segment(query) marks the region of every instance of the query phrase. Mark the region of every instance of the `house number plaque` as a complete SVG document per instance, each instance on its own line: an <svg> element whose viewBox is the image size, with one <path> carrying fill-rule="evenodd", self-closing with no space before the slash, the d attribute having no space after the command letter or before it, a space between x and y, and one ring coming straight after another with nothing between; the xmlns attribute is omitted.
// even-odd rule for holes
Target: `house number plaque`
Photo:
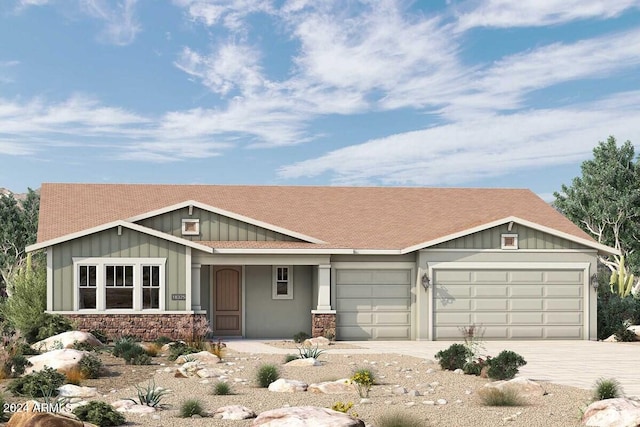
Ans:
<svg viewBox="0 0 640 427"><path fill-rule="evenodd" d="M174 300L186 300L186 294L171 294L171 299Z"/></svg>

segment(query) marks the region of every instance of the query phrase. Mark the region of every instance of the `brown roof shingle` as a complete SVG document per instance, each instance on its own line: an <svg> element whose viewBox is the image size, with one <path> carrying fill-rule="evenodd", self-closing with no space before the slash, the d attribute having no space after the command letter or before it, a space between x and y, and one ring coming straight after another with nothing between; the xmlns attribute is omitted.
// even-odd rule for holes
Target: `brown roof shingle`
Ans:
<svg viewBox="0 0 640 427"><path fill-rule="evenodd" d="M511 216L515 216L592 242L592 238L528 189L376 187L253 186L113 184L67 184L47 183L42 185L38 242L42 242L120 219L125 219L186 201L192 200L232 212L322 240L334 248L379 249L402 249Z"/></svg>

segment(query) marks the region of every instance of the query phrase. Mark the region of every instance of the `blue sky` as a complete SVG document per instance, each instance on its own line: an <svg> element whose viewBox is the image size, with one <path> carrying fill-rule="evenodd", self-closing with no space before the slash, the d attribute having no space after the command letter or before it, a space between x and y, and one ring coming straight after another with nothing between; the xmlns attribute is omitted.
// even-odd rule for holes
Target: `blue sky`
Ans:
<svg viewBox="0 0 640 427"><path fill-rule="evenodd" d="M453 0L449 1L351 0L3 0L0 4L0 185L19 193L42 182L114 182L309 185L349 185L527 187L549 200L551 193L580 173L580 163L590 157L594 145L611 135L640 144L640 0Z"/></svg>

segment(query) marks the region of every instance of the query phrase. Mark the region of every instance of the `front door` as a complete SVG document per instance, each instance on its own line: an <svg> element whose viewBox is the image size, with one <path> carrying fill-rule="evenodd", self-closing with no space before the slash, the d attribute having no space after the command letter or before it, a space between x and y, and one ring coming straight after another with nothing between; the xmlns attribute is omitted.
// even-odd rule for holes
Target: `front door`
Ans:
<svg viewBox="0 0 640 427"><path fill-rule="evenodd" d="M213 321L213 328L214 334L221 336L241 336L241 267L214 267L213 300L212 308L214 306Z"/></svg>

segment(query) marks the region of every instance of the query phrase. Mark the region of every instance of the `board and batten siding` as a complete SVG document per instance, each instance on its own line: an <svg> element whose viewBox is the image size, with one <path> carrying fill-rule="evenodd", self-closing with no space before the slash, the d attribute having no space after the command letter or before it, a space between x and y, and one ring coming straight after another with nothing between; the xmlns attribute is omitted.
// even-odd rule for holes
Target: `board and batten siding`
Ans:
<svg viewBox="0 0 640 427"><path fill-rule="evenodd" d="M165 273L166 299L165 310L185 310L185 301L172 301L169 296L174 293L185 293L186 267L186 252L185 247L175 243L122 227L122 234L118 236L118 228L114 228L55 245L51 248L53 260L53 311L73 311L74 281L73 258L90 257L109 257L118 258L122 257L137 258L166 258Z"/></svg>
<svg viewBox="0 0 640 427"><path fill-rule="evenodd" d="M140 225L182 238L194 241L302 241L293 237L251 224L194 207L191 216L187 207L181 209L138 221ZM182 235L182 219L199 219L200 235Z"/></svg>
<svg viewBox="0 0 640 427"><path fill-rule="evenodd" d="M586 249L585 246L575 242L521 225L514 223L510 232L506 224L485 230L435 245L429 248L436 249L501 249L501 234L518 234L518 249L552 250L565 249Z"/></svg>

